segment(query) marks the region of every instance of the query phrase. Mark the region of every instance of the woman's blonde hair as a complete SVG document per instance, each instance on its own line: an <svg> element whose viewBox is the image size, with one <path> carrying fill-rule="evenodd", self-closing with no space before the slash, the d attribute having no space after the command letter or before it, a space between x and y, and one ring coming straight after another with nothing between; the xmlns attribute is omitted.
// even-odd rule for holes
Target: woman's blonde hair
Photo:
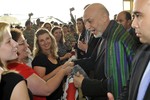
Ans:
<svg viewBox="0 0 150 100"><path fill-rule="evenodd" d="M6 31L10 26L8 23L4 22L0 22L0 47L3 40L3 36L6 32ZM0 66L4 68L5 69L6 68L5 65L1 60L1 57L0 59Z"/></svg>
<svg viewBox="0 0 150 100"><path fill-rule="evenodd" d="M10 24L9 24L6 22L0 22L0 45L1 47L1 43L3 40L3 36L6 32L7 29L10 28ZM12 72L19 73L17 71L13 70L8 70L6 66L8 65L4 63L1 61L1 57L0 59L0 68L1 66L3 70L4 70L2 74L4 75L5 74Z"/></svg>
<svg viewBox="0 0 150 100"><path fill-rule="evenodd" d="M53 57L57 58L58 56L57 51L58 53L58 49L56 41L53 35L45 28L40 28L36 31L34 41L34 46L33 55L34 57L41 53L42 53L42 51L38 41L38 38L40 35L47 34L49 35L52 43L51 42L50 52Z"/></svg>

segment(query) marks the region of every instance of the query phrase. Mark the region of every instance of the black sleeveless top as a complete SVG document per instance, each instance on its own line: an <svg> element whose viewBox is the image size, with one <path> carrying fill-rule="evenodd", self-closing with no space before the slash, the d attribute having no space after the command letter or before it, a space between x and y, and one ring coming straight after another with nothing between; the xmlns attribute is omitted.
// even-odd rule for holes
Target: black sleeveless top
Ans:
<svg viewBox="0 0 150 100"><path fill-rule="evenodd" d="M2 74L0 85L0 100L10 100L11 95L14 88L20 81L24 80L24 78L20 75L16 73L12 72L8 72L10 73ZM31 100L33 100L32 94L29 90L28 88L30 99Z"/></svg>

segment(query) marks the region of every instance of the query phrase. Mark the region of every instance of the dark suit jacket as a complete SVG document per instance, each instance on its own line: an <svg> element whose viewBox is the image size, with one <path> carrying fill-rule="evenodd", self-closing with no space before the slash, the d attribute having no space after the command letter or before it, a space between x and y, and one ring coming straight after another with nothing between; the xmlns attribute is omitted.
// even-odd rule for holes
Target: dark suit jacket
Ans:
<svg viewBox="0 0 150 100"><path fill-rule="evenodd" d="M88 48L85 56L86 58L91 57L92 54L96 46L99 39L100 38L95 38L93 34L90 36L90 38L88 44Z"/></svg>
<svg viewBox="0 0 150 100"><path fill-rule="evenodd" d="M144 45L142 49L141 48L138 54L135 54L139 57L134 56L137 57L134 59L136 59L133 63L134 66L132 67L134 68L132 74L131 73L131 78L129 88L129 100L134 100L136 99L139 86L143 73L144 73L150 59L150 46L146 46ZM150 91L148 94L150 95ZM150 100L150 98L148 99Z"/></svg>
<svg viewBox="0 0 150 100"><path fill-rule="evenodd" d="M142 76L145 71L146 68L149 62L150 58L150 46L148 45L143 45L142 47L141 45L141 49L140 47L138 53L137 51L135 58L134 56L133 65L132 69L133 68L129 82L128 86L124 89L124 91L120 97L119 100L136 100L139 87L141 79L142 79ZM144 98L144 100L150 100L150 85L149 85L145 95Z"/></svg>
<svg viewBox="0 0 150 100"><path fill-rule="evenodd" d="M93 53L91 57L80 60L74 61L76 65L77 64L78 64L88 73L89 70L94 70L94 79L96 80L87 79L89 78L84 78L83 83L82 81L82 86L81 88L84 95L89 96L92 98L88 100L107 100L107 82L104 71L104 54L105 48L102 49L97 58L97 50L99 49L97 49L101 41L101 38L100 38L96 46L96 48ZM97 66L101 65L101 67L99 67ZM105 43L104 41L103 45Z"/></svg>

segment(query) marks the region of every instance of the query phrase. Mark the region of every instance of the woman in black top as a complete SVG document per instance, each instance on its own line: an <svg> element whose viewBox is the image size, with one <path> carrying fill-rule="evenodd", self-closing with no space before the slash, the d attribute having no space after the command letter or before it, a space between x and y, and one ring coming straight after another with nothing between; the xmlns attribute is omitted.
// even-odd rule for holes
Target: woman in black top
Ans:
<svg viewBox="0 0 150 100"><path fill-rule="evenodd" d="M27 95L29 95L27 94L26 93L26 91L23 91L22 87L20 91L19 92L19 87L20 89L21 85L25 83L24 81L25 81L23 77L14 72L6 71L5 70L2 74L1 79L2 77L0 85L0 94L1 92L0 100L11 100L9 99L14 100L12 99L16 100L20 100L21 97L19 96L21 96L20 93L20 92L24 92L22 93ZM22 99L27 100L32 100L32 94L28 89L29 94L30 97L28 98L27 99L26 97ZM18 94L17 96L13 94L16 92Z"/></svg>
<svg viewBox="0 0 150 100"><path fill-rule="evenodd" d="M61 66L60 65L60 60L57 54L58 50L56 41L54 37L50 32L49 34L49 31L43 28L42 28L38 30L35 35L36 35L35 40L35 44L36 44L34 48L35 51L33 52L35 57L34 58L32 62L32 66L34 70L38 73L38 75L44 79L46 81L50 78L49 76L51 72L51 78L56 75L57 72L59 71ZM63 89L62 85L64 84L60 84L60 85L51 95L47 97L47 100L54 100L61 99L61 97L63 93Z"/></svg>

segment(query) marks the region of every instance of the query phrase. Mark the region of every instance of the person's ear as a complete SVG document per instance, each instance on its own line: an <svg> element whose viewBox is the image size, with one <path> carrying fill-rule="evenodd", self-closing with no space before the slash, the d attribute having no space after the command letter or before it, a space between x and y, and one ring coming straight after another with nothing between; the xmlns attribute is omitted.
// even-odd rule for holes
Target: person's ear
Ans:
<svg viewBox="0 0 150 100"><path fill-rule="evenodd" d="M108 20L108 15L104 14L103 14L102 18L103 16L103 22L107 22Z"/></svg>
<svg viewBox="0 0 150 100"><path fill-rule="evenodd" d="M132 22L131 20L128 20L128 25L131 26Z"/></svg>

